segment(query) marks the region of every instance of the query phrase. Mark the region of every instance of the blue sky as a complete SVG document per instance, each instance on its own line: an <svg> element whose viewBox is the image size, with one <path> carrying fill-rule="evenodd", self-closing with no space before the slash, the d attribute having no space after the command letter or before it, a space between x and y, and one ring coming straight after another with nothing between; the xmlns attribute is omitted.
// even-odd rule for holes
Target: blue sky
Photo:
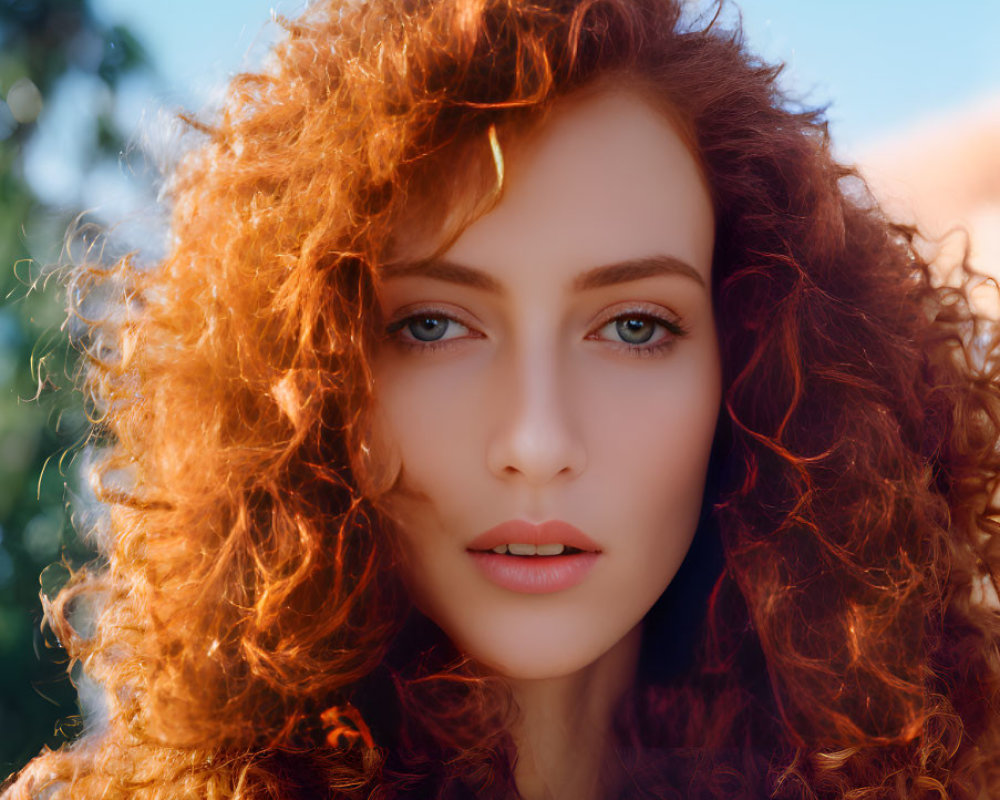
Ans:
<svg viewBox="0 0 1000 800"><path fill-rule="evenodd" d="M829 115L835 140L846 153L922 119L959 108L981 97L1000 94L1000 2L996 0L935 0L745 0L739 4L750 46L767 59L788 62L787 85L815 105L831 103ZM230 74L243 65L253 67L276 28L268 23L273 10L292 17L304 6L303 0L122 0L92 0L103 20L128 23L147 45L166 81L158 91L159 102L196 108L208 100Z"/></svg>

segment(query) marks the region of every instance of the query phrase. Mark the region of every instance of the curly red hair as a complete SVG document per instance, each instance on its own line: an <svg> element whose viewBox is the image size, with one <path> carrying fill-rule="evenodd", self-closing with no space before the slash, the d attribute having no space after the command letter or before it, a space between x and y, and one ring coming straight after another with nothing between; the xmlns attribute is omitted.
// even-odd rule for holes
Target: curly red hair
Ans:
<svg viewBox="0 0 1000 800"><path fill-rule="evenodd" d="M516 711L502 684L457 653L434 625L411 610L398 573L394 537L377 499L390 482L367 435L378 264L401 219L418 203L437 221L488 154L491 125L505 142L539 122L559 99L602 80L628 81L678 122L705 172L717 214L713 288L726 388L701 529L682 573L650 614L641 680L616 714L616 744L635 781L632 797L1000 797L1000 612L980 598L995 591L1000 570L997 506L1000 424L997 324L972 310L965 286L942 286L914 246L915 231L887 221L853 170L834 161L821 114L792 105L775 86L779 70L748 55L738 33L684 22L679 3L665 0L370 0L364 3L324 0L291 22L266 71L235 77L225 106L171 175L172 245L162 264L146 270L127 257L110 270L87 266L74 271L70 297L118 292L111 313L88 319L86 388L96 410L97 492L110 509L100 566L78 572L45 613L70 655L107 692L108 724L28 765L4 796L178 798L511 796L514 752L506 729ZM97 607L95 629L84 636L69 620L83 599ZM705 618L684 632L671 609L696 598ZM690 639L688 656L665 658L656 640L669 635Z"/></svg>

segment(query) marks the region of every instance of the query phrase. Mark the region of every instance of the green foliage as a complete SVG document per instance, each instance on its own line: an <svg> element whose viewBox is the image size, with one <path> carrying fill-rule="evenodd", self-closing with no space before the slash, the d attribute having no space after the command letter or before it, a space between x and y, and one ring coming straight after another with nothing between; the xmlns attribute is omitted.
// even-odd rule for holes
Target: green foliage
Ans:
<svg viewBox="0 0 1000 800"><path fill-rule="evenodd" d="M45 261L60 250L62 234L78 210L46 208L23 176L22 157L59 82L72 71L97 77L111 93L125 75L148 66L143 48L126 29L101 25L84 0L0 0L0 298L0 456L0 778L19 768L44 745L57 746L80 727L76 693L68 677L66 658L50 632L41 630L40 584L49 596L65 581L68 571L61 561L77 566L92 556L69 526L66 485L69 473L66 465L86 428L81 399L72 389L76 358L60 329L64 315L59 283ZM77 135L90 146L86 156L89 165L117 157L123 147L122 137L107 110L97 116L82 116Z"/></svg>

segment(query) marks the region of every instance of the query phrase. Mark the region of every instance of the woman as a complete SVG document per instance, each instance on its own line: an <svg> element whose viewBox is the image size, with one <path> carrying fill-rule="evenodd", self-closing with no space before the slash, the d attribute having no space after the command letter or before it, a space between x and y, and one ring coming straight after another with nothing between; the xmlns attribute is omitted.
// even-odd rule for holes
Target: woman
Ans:
<svg viewBox="0 0 1000 800"><path fill-rule="evenodd" d="M115 287L122 301L89 325L87 386L99 413L98 494L111 508L100 542L108 565L79 574L45 610L68 651L107 692L108 723L26 767L4 798L25 797L927 797L982 798L1000 795L998 619L995 598L998 393L996 325L971 311L963 288L936 285L908 230L886 221L851 170L833 162L820 116L790 109L774 85L777 71L744 52L737 34L683 23L677 5L651 0L522 4L508 0L346 4L330 0L291 23L267 73L236 78L225 109L173 174L172 251L156 269L78 270L71 297ZM73 612L85 600L97 619L85 636Z"/></svg>

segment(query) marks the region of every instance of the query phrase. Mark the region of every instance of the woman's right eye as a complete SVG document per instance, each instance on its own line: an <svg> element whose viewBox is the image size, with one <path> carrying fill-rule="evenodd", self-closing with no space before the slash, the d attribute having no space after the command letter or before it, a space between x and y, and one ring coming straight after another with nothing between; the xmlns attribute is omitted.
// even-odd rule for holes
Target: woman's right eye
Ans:
<svg viewBox="0 0 1000 800"><path fill-rule="evenodd" d="M387 337L406 347L421 350L431 350L446 343L469 333L469 329L456 319L440 312L428 311L408 316L389 325L386 330Z"/></svg>

